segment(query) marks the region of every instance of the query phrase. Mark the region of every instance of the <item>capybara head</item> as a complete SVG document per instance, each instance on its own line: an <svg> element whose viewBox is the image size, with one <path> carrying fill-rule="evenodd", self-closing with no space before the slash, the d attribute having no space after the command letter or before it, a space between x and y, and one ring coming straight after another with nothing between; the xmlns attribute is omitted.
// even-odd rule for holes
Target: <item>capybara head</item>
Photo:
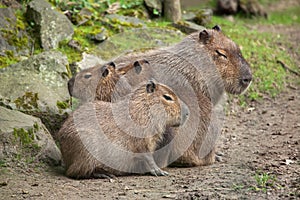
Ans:
<svg viewBox="0 0 300 200"><path fill-rule="evenodd" d="M115 63L111 62L107 64L102 66L97 65L93 67L86 69L83 70L77 74L68 81L68 88L70 96L77 98L84 101L90 101L95 99L96 90L98 86L99 85L104 84L109 81L107 80L113 79L111 80L117 79L118 75L116 72L115 67Z"/></svg>
<svg viewBox="0 0 300 200"><path fill-rule="evenodd" d="M68 81L68 88L70 96L77 98L83 101L92 101L96 99L104 101L111 101L111 96L115 88L116 83L118 82L121 76L125 74L132 69L134 69L136 74L140 73L142 69L142 63L147 62L143 60L141 61L137 61L124 67L117 69L114 62L111 62L102 66L97 65L91 68L85 69L80 72Z"/></svg>
<svg viewBox="0 0 300 200"><path fill-rule="evenodd" d="M248 88L252 80L252 75L249 64L247 62L243 57L240 49L237 44L223 34L220 27L217 25L212 28L213 29L204 30L200 32L199 37L200 42L204 44L204 46L209 52L223 80L224 85L225 89L228 93L237 94L241 93Z"/></svg>
<svg viewBox="0 0 300 200"><path fill-rule="evenodd" d="M134 113L130 115L134 117L143 116L150 116L154 117L160 116L164 116L165 121L165 125L170 127L171 126L175 127L184 124L187 119L189 114L189 110L186 104L180 100L170 87L160 83L156 83L153 79L146 84L146 87L139 87L135 92L133 101L132 101L135 105L133 109ZM137 118L136 120L143 124L143 119ZM144 120L149 121L149 118ZM157 106L159 105L164 107Z"/></svg>

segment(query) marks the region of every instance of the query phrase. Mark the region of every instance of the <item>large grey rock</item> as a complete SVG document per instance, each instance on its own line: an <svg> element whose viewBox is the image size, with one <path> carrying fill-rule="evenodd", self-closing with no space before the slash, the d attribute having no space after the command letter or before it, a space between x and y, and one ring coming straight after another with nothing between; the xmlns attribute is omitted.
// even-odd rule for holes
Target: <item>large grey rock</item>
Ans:
<svg viewBox="0 0 300 200"><path fill-rule="evenodd" d="M47 1L43 0L33 0L28 4L26 14L28 22L34 22L34 26L37 30L38 36L40 38L41 46L46 50L57 48L60 41L67 39L71 39L74 32L73 28L71 23L66 16L54 9Z"/></svg>
<svg viewBox="0 0 300 200"><path fill-rule="evenodd" d="M182 18L186 21L190 21L196 23L196 24L204 26L211 22L211 18L213 14L213 11L210 9L200 9L196 11L190 11L183 14Z"/></svg>
<svg viewBox="0 0 300 200"><path fill-rule="evenodd" d="M150 11L152 15L153 14L154 14L155 11L158 12L159 16L162 12L162 1L160 0L146 0L144 1L146 6Z"/></svg>
<svg viewBox="0 0 300 200"><path fill-rule="evenodd" d="M180 22L171 24L174 26L174 27L187 34L190 34L197 31L201 31L205 29L205 27L198 25L192 22L186 21L182 21Z"/></svg>
<svg viewBox="0 0 300 200"><path fill-rule="evenodd" d="M245 0L241 1L237 0L218 0L217 5L216 12L219 14L235 14L239 12L240 12L246 15L247 16L262 16L267 18L267 13L263 8L258 0Z"/></svg>
<svg viewBox="0 0 300 200"><path fill-rule="evenodd" d="M10 8L0 8L0 56L10 56L7 54L15 55L13 56L23 55L27 55L29 52L30 41L29 37L25 31L25 25L19 23L23 23L21 22L17 22L17 18L15 14L15 10Z"/></svg>
<svg viewBox="0 0 300 200"><path fill-rule="evenodd" d="M236 14L238 10L238 0L218 0L217 5L217 13L222 14Z"/></svg>
<svg viewBox="0 0 300 200"><path fill-rule="evenodd" d="M242 13L246 14L246 16L262 16L266 18L268 17L267 13L264 9L262 5L260 4L258 0L248 0L244 1L239 1L239 8Z"/></svg>
<svg viewBox="0 0 300 200"><path fill-rule="evenodd" d="M108 61L106 61L97 56L91 54L83 53L82 57L84 58L79 62L76 63L79 69L81 70L86 69L100 64L104 64Z"/></svg>
<svg viewBox="0 0 300 200"><path fill-rule="evenodd" d="M150 48L162 47L170 45L180 41L184 37L183 33L177 30L164 28L165 29L153 28L135 28L112 36L107 40L99 44L97 49L92 53L95 55L100 57L104 60L110 60L115 57L120 56L123 54L129 53L133 51L144 51Z"/></svg>
<svg viewBox="0 0 300 200"><path fill-rule="evenodd" d="M43 111L49 111L54 113L58 113L62 110L57 105L58 100L60 102L68 100L69 97L67 89L67 83L68 79L66 75L67 73L66 67L68 64L67 57L60 52L52 51L48 51L35 56L33 56L28 59L0 70L0 96L10 102L10 107L20 110L30 111L34 110ZM4 101L2 104L6 104Z"/></svg>
<svg viewBox="0 0 300 200"><path fill-rule="evenodd" d="M61 154L52 137L45 127L41 122L40 119L27 115L17 111L10 110L0 106L0 160L5 160L10 161L14 160L18 161L21 159L26 161L43 160L51 164L56 165L60 163L61 159Z"/></svg>
<svg viewBox="0 0 300 200"><path fill-rule="evenodd" d="M139 19L135 17L123 16L124 15L112 14L108 14L110 15L106 15L105 17L110 20L111 23L117 23L121 25L135 27L139 28L141 27L145 27L145 25L144 21Z"/></svg>

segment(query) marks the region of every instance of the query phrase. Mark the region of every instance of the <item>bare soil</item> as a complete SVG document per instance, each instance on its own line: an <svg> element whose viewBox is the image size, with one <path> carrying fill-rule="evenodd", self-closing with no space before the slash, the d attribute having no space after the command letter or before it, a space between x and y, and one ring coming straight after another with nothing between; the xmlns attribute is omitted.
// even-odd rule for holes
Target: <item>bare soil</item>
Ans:
<svg viewBox="0 0 300 200"><path fill-rule="evenodd" d="M61 168L36 167L32 168L23 168L21 164L8 166L0 175L0 199L160 199L164 198L169 199L300 199L300 93L299 76L291 74L285 90L274 99L265 98L258 102L252 102L245 108L240 107L235 98L228 106L228 113L222 134L218 141L218 151L223 153L222 161L209 166L188 168L166 168L170 175L166 177L140 176L129 176L112 179L99 179L75 180L65 177ZM291 45L281 45L300 63L299 47L300 39L299 35L300 27L286 26L262 26L259 30L271 32L277 31L288 39Z"/></svg>

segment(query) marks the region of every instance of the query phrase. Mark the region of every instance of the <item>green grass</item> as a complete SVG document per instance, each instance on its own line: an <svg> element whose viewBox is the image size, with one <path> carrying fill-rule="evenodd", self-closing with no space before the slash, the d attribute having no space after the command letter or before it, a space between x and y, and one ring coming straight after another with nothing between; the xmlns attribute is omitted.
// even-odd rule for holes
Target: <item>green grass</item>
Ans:
<svg viewBox="0 0 300 200"><path fill-rule="evenodd" d="M279 12L270 13L268 19L264 20L261 20L261 23L270 24L268 23L275 24L280 24L289 25L296 24L300 24L300 7L292 7L294 8L290 8L283 11Z"/></svg>

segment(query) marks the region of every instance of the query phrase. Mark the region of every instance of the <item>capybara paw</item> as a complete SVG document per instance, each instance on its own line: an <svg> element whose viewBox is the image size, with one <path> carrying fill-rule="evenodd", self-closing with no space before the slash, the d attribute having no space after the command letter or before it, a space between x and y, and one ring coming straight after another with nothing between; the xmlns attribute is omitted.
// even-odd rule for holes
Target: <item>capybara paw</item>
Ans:
<svg viewBox="0 0 300 200"><path fill-rule="evenodd" d="M216 152L215 157L215 161L220 162L224 161L223 160L223 156L225 155L221 152Z"/></svg>
<svg viewBox="0 0 300 200"><path fill-rule="evenodd" d="M155 169L154 169L150 171L150 174L154 176L167 176L170 174L168 172L164 171L159 168Z"/></svg>

